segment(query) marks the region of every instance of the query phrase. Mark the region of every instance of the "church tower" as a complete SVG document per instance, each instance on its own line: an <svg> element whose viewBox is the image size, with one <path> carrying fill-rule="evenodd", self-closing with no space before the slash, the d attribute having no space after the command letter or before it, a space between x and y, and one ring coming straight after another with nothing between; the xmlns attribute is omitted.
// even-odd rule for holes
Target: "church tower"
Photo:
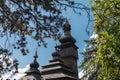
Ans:
<svg viewBox="0 0 120 80"><path fill-rule="evenodd" d="M63 60L63 63L69 67L70 67L71 70L76 73L77 76L78 72L77 64L78 54L77 48L78 50L78 48L75 44L76 40L72 37L71 32L71 27L68 21L65 21L67 22L63 25L64 35L60 38L59 42L62 43L58 46L55 47L59 48L60 51L59 52L60 55L62 60Z"/></svg>
<svg viewBox="0 0 120 80"><path fill-rule="evenodd" d="M70 24L67 22L66 22L63 27L64 33L64 35L59 39L60 43L60 45L55 46L56 50L55 48L55 52L52 53L53 59L48 62L50 63L44 66L42 66L41 72L41 76L42 76L44 80L78 80L78 71L77 64L78 54L77 50L78 48L75 44L76 40L72 37L71 32L70 33L71 29Z"/></svg>

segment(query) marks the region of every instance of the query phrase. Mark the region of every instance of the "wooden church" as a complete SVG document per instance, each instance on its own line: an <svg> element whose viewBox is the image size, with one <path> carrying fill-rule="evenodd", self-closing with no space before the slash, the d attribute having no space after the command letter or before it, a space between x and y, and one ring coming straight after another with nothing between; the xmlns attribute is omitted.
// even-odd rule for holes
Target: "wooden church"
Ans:
<svg viewBox="0 0 120 80"><path fill-rule="evenodd" d="M70 22L66 22L63 27L64 33L64 35L59 39L60 45L55 46L55 50L52 54L52 60L49 60L49 64L42 66L42 69L40 70L38 69L39 65L36 59L37 59L38 55L37 57L37 51L34 57L34 61L30 64L30 68L27 72L26 70L26 75L19 80L78 80L78 70L77 65L78 53L77 49L79 48L75 45L76 40L72 37L71 32L71 27L69 23Z"/></svg>

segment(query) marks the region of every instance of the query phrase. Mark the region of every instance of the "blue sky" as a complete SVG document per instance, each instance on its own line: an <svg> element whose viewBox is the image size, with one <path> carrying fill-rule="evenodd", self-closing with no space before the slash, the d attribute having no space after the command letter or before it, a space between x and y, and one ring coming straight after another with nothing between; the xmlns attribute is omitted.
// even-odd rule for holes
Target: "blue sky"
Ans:
<svg viewBox="0 0 120 80"><path fill-rule="evenodd" d="M77 41L76 44L79 48L78 51L78 53L82 52L84 50L85 46L85 44L83 40L89 39L90 35L89 37L88 35L85 31L85 29L87 25L88 21L87 22L88 18L86 12L84 11L81 12L81 16L79 16L70 11L68 12L66 12L66 14L72 29L71 32L71 33L76 40ZM47 39L46 42L48 43L48 47L47 48L41 47L39 48L38 53L38 58L37 60L40 65L40 67L46 64L48 64L49 60L53 58L52 57L51 55L54 50L54 46L59 42L57 42L51 39ZM19 67L22 68L29 64L33 61L33 57L36 50L36 45L35 41L30 38L29 37L28 44L28 48L30 49L30 53L26 56L21 56L23 55L18 53L20 52L17 51L13 51L16 53L12 56L15 58L19 60ZM77 0L75 1L79 1L87 6L89 6L88 4L88 0ZM82 59L82 57L79 53L79 55L78 66L79 64Z"/></svg>
<svg viewBox="0 0 120 80"><path fill-rule="evenodd" d="M86 40L90 38L90 35L87 34L85 30L88 22L88 18L87 13L83 10L81 11L81 15L74 14L74 11L73 13L70 9L68 12L66 12L65 16L68 20L70 24L72 29L71 32L72 36L76 39L76 45L77 45L79 49L78 50L79 57L78 61L78 65L80 65L80 63L83 58L80 54L80 52L84 51L85 47L85 43L84 40ZM17 59L18 61L19 59L19 71L21 74L21 71L23 76L23 72L27 70L26 69L30 68L28 67L28 63L29 65L33 60L34 58L33 57L35 53L37 44L36 45L36 41L30 38L28 38L28 47L30 51L30 53L25 56L22 55L19 51L15 50L14 51L14 55L13 53L12 57ZM56 44L56 43L59 44L59 43L55 41L52 39L46 39L47 44L48 42L48 46L49 47L45 48L43 46L39 48L38 53L38 58L37 60L40 66L40 69L42 65L43 66L49 63L49 59L50 61L52 58L52 56L51 55L54 50L54 48ZM74 0L81 3L82 3L87 6L89 6L89 2L88 1L90 0ZM5 44L3 43L5 40L4 38L2 39L0 39L0 44L3 45ZM90 25L91 27L91 31L92 29L92 23ZM82 69L79 69L79 73L81 70ZM20 74L18 74L19 76L20 78ZM9 76L8 74L5 75ZM16 76L17 78L19 77L17 76ZM11 41L13 41L12 39ZM10 48L9 46L8 48ZM7 78L6 76L5 78ZM92 13L91 14L92 16Z"/></svg>

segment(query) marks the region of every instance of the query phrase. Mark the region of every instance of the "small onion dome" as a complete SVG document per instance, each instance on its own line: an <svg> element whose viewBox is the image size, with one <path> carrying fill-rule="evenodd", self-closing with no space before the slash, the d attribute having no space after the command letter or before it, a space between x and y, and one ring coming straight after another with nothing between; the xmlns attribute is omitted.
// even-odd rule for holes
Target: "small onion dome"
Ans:
<svg viewBox="0 0 120 80"><path fill-rule="evenodd" d="M37 51L36 52L34 56L34 60L30 65L30 69L29 70L25 72L29 78L31 75L39 75L39 78L41 76L40 73L40 71L38 69L39 65L36 59L38 58ZM25 78L25 80L26 80L26 79ZM40 80L41 80L42 79L40 79Z"/></svg>
<svg viewBox="0 0 120 80"><path fill-rule="evenodd" d="M38 68L39 66L39 65L36 59L38 58L37 51L36 52L34 56L34 60L30 65L31 68Z"/></svg>
<svg viewBox="0 0 120 80"><path fill-rule="evenodd" d="M70 42L75 43L76 41L72 36L70 32L71 28L71 27L68 21L66 21L66 22L63 26L64 34L65 35L61 37L59 41L62 43Z"/></svg>
<svg viewBox="0 0 120 80"><path fill-rule="evenodd" d="M30 68L38 68L39 66L38 62L36 61L35 61L30 64Z"/></svg>
<svg viewBox="0 0 120 80"><path fill-rule="evenodd" d="M55 51L52 53L53 59L59 59L60 58L60 54L56 51Z"/></svg>

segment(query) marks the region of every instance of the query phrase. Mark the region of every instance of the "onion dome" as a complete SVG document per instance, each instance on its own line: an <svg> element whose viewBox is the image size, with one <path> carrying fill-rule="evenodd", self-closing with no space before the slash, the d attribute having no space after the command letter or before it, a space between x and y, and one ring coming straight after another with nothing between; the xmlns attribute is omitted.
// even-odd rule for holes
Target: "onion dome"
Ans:
<svg viewBox="0 0 120 80"><path fill-rule="evenodd" d="M36 52L34 57L34 61L30 64L30 68L36 68L36 70L39 66L39 65L36 59L38 58L37 52Z"/></svg>
<svg viewBox="0 0 120 80"><path fill-rule="evenodd" d="M38 70L39 65L36 59L38 58L37 51L37 49L34 56L34 60L30 65L30 69L25 72L27 74L22 78L19 80L41 80L41 74L39 68Z"/></svg>
<svg viewBox="0 0 120 80"><path fill-rule="evenodd" d="M75 43L77 41L72 37L71 32L71 26L67 20L66 22L63 26L64 34L65 35L61 37L59 41L62 43L71 42L71 43Z"/></svg>
<svg viewBox="0 0 120 80"><path fill-rule="evenodd" d="M34 74L40 74L40 71L38 69L39 65L36 59L38 58L37 51L36 52L34 56L34 60L30 65L30 69L24 73L27 73L27 75Z"/></svg>
<svg viewBox="0 0 120 80"><path fill-rule="evenodd" d="M56 59L60 59L60 55L56 49L52 54L54 61Z"/></svg>

